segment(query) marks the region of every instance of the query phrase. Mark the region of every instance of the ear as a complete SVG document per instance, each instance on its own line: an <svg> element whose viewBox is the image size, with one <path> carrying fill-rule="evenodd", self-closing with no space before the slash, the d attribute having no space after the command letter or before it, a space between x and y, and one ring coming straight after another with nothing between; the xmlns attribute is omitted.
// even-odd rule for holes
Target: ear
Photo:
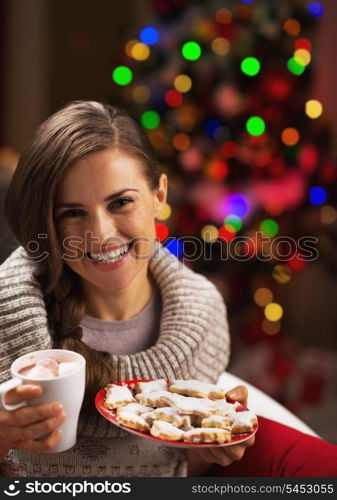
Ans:
<svg viewBox="0 0 337 500"><path fill-rule="evenodd" d="M161 174L159 182L159 186L154 195L154 210L155 208L154 217L158 217L162 210L166 202L167 198L168 184L168 180L167 175L163 173L164 174Z"/></svg>

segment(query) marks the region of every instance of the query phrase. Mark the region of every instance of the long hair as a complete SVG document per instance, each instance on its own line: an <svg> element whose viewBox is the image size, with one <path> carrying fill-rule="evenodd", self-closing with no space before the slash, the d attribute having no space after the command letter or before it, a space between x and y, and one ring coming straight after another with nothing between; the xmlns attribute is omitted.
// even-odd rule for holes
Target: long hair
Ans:
<svg viewBox="0 0 337 500"><path fill-rule="evenodd" d="M135 158L141 166L143 175L152 191L158 188L160 176L166 170L159 162L156 154L145 132L134 120L123 111L112 106L94 101L74 101L65 106L40 125L21 155L5 199L5 216L8 227L32 259L37 259L30 242L39 241L39 255L49 255L39 266L39 273L37 277L44 295L49 325L52 332L55 347L72 350L83 355L87 363L86 389L83 407L89 409L92 405L93 398L98 389L114 379L109 359L109 354L91 348L82 341L82 330L79 325L85 310L78 277L64 262L54 222L54 202L57 186L70 165L90 153L112 148ZM48 238L40 238L45 233Z"/></svg>

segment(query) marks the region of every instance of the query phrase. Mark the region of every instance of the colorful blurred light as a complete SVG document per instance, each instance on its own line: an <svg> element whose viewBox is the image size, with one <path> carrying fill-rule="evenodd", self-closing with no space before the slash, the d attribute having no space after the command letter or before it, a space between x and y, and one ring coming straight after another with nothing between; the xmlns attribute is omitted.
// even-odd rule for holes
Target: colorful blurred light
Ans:
<svg viewBox="0 0 337 500"><path fill-rule="evenodd" d="M307 115L308 116L313 119L317 118L321 115L323 111L323 107L320 101L312 99L307 101L305 107L305 111Z"/></svg>
<svg viewBox="0 0 337 500"><path fill-rule="evenodd" d="M140 42L136 42L132 47L130 51L131 52L131 56L136 60L141 61L148 59L148 58L150 54L150 48L145 44Z"/></svg>
<svg viewBox="0 0 337 500"><path fill-rule="evenodd" d="M262 323L262 330L268 335L275 335L280 332L281 326L281 325L279 321L272 322L265 318Z"/></svg>
<svg viewBox="0 0 337 500"><path fill-rule="evenodd" d="M219 120L213 119L215 120L208 120L205 125L205 131L208 136L212 138L215 138L223 131L224 127L223 123Z"/></svg>
<svg viewBox="0 0 337 500"><path fill-rule="evenodd" d="M167 91L165 95L165 100L168 105L172 107L176 107L178 106L182 103L183 97L182 99L182 94L175 89L171 89Z"/></svg>
<svg viewBox="0 0 337 500"><path fill-rule="evenodd" d="M261 117L257 116L252 116L247 120L246 125L247 132L254 136L258 136L263 134L265 130L265 123L264 121Z"/></svg>
<svg viewBox="0 0 337 500"><path fill-rule="evenodd" d="M124 49L126 54L130 57L132 57L132 55L131 51L134 45L140 42L137 41L139 40L130 40L125 44L125 48Z"/></svg>
<svg viewBox="0 0 337 500"><path fill-rule="evenodd" d="M264 312L266 319L273 322L278 321L282 318L283 314L283 310L280 304L272 302L265 307Z"/></svg>
<svg viewBox="0 0 337 500"><path fill-rule="evenodd" d="M174 80L174 87L175 87L177 91L184 93L188 92L191 88L192 86L192 82L191 78L187 75L183 74L177 76Z"/></svg>
<svg viewBox="0 0 337 500"><path fill-rule="evenodd" d="M221 151L224 157L227 158L232 158L236 156L238 152L238 144L233 141L226 141L221 147Z"/></svg>
<svg viewBox="0 0 337 500"><path fill-rule="evenodd" d="M133 78L133 74L130 68L129 68L125 66L118 66L113 70L112 74L112 78L116 84L123 86L127 85L131 82Z"/></svg>
<svg viewBox="0 0 337 500"><path fill-rule="evenodd" d="M177 257L180 257L183 253L183 243L177 238L170 238L167 243L164 244L164 245L170 252L172 254Z"/></svg>
<svg viewBox="0 0 337 500"><path fill-rule="evenodd" d="M230 10L225 8L220 8L222 9L217 10L215 14L215 19L218 23L226 25L231 24L233 16L231 11Z"/></svg>
<svg viewBox="0 0 337 500"><path fill-rule="evenodd" d="M175 149L179 151L184 151L188 149L190 147L191 141L188 135L183 133L177 133L172 139L172 144Z"/></svg>
<svg viewBox="0 0 337 500"><path fill-rule="evenodd" d="M288 128L287 128L282 131L281 138L282 142L288 146L293 146L299 142L300 136L298 130L294 128L290 127Z"/></svg>
<svg viewBox="0 0 337 500"><path fill-rule="evenodd" d="M150 89L147 87L143 85L137 85L132 89L131 94L132 99L136 102L140 104L144 104L144 103L148 102L151 96Z"/></svg>
<svg viewBox="0 0 337 500"><path fill-rule="evenodd" d="M219 233L218 238L223 241L227 242L231 242L236 237L236 233L231 231L228 231L225 226L221 226L219 229Z"/></svg>
<svg viewBox="0 0 337 500"><path fill-rule="evenodd" d="M287 67L290 72L296 75L300 75L305 71L305 67L304 65L299 63L294 57L292 57L288 59L287 63Z"/></svg>
<svg viewBox="0 0 337 500"><path fill-rule="evenodd" d="M194 61L200 58L201 54L201 48L200 46L197 42L191 41L185 43L182 47L182 54L185 59L192 61Z"/></svg>
<svg viewBox="0 0 337 500"><path fill-rule="evenodd" d="M301 39L296 40L294 44L294 46L295 50L300 49L304 49L310 52L312 49L312 45L310 41L304 38L299 38Z"/></svg>
<svg viewBox="0 0 337 500"><path fill-rule="evenodd" d="M243 196L239 194L233 194L229 196L228 197L226 201L226 208L229 214L234 214L240 217L244 217L248 212L249 207L247 199Z"/></svg>
<svg viewBox="0 0 337 500"><path fill-rule="evenodd" d="M263 287L257 289L254 294L254 300L257 305L261 307L264 307L273 301L273 294L271 290L267 288Z"/></svg>
<svg viewBox="0 0 337 500"><path fill-rule="evenodd" d="M306 265L306 263L303 259L298 256L300 255L295 254L288 260L287 264L290 269L295 272L299 272L299 271L303 270Z"/></svg>
<svg viewBox="0 0 337 500"><path fill-rule="evenodd" d="M264 236L269 237L273 237L278 233L279 227L277 222L273 219L266 219L262 221L260 225L260 229Z"/></svg>
<svg viewBox="0 0 337 500"><path fill-rule="evenodd" d="M201 233L201 238L206 242L211 242L215 241L218 237L219 236L219 232L217 228L213 225L206 225L202 228Z"/></svg>
<svg viewBox="0 0 337 500"><path fill-rule="evenodd" d="M327 197L327 193L325 189L319 186L315 186L310 189L310 202L314 205L321 205L326 202Z"/></svg>
<svg viewBox="0 0 337 500"><path fill-rule="evenodd" d="M156 235L160 242L164 241L168 236L169 234L169 230L167 226L165 224L161 223L156 223L155 226L156 231Z"/></svg>
<svg viewBox="0 0 337 500"><path fill-rule="evenodd" d="M211 160L207 166L207 172L208 176L212 178L217 180L221 180L225 178L228 174L228 164L221 160Z"/></svg>
<svg viewBox="0 0 337 500"><path fill-rule="evenodd" d="M337 221L337 212L335 208L333 206L329 205L324 205L321 209L321 219L322 223L327 224L331 224Z"/></svg>
<svg viewBox="0 0 337 500"><path fill-rule="evenodd" d="M141 124L142 124L144 128L151 130L157 128L160 123L160 119L159 115L156 111L152 110L148 110L143 113L140 118Z"/></svg>
<svg viewBox="0 0 337 500"><path fill-rule="evenodd" d="M167 203L166 202L162 209L159 215L158 214L158 219L161 220L167 220L171 215L172 211L171 206Z"/></svg>
<svg viewBox="0 0 337 500"><path fill-rule="evenodd" d="M246 57L241 63L241 68L242 72L248 76L256 76L259 72L261 67L260 63L258 59L254 57Z"/></svg>
<svg viewBox="0 0 337 500"><path fill-rule="evenodd" d="M239 232L242 227L242 221L240 217L234 214L230 214L232 215L229 215L225 218L224 223L225 228L230 232Z"/></svg>
<svg viewBox="0 0 337 500"><path fill-rule="evenodd" d="M300 65L307 66L311 61L311 55L309 51L301 48L302 49L299 49L295 50L294 54L294 58Z"/></svg>
<svg viewBox="0 0 337 500"><path fill-rule="evenodd" d="M140 35L140 40L145 44L149 45L153 45L157 43L159 39L159 33L157 29L151 26L146 26L141 30Z"/></svg>
<svg viewBox="0 0 337 500"><path fill-rule="evenodd" d="M291 280L292 272L290 268L286 265L281 264L277 264L274 268L272 274L273 277L275 281L276 281L280 284L286 284Z"/></svg>
<svg viewBox="0 0 337 500"><path fill-rule="evenodd" d="M226 38L222 37L216 37L212 42L211 47L214 53L218 55L223 56L227 54L229 52L230 48L230 43Z"/></svg>
<svg viewBox="0 0 337 500"><path fill-rule="evenodd" d="M298 36L301 30L301 26L299 22L295 19L289 19L285 21L283 25L283 28L286 33L291 36Z"/></svg>
<svg viewBox="0 0 337 500"><path fill-rule="evenodd" d="M309 13L314 17L320 17L322 16L324 12L324 9L323 4L317 1L313 1L309 3L307 7Z"/></svg>

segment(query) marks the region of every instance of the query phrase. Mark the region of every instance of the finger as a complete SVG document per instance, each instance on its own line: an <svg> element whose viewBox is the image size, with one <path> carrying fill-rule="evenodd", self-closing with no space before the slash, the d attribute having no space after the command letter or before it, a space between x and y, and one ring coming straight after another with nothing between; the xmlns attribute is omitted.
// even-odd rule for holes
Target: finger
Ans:
<svg viewBox="0 0 337 500"><path fill-rule="evenodd" d="M16 443L16 447L35 453L42 453L51 451L59 441L62 436L62 432L59 428L53 432L46 438L40 441L30 440L23 441Z"/></svg>
<svg viewBox="0 0 337 500"><path fill-rule="evenodd" d="M31 425L24 427L6 427L6 440L17 442L18 441L24 441L36 439L44 435L54 431L62 424L65 418L65 414L64 413L51 418L45 420L36 424Z"/></svg>
<svg viewBox="0 0 337 500"><path fill-rule="evenodd" d="M226 397L227 396L231 399L239 402L245 406L247 406L248 392L248 390L246 386L242 385L239 385L232 389L226 393Z"/></svg>
<svg viewBox="0 0 337 500"><path fill-rule="evenodd" d="M26 400L30 400L38 397L42 395L42 387L38 385L26 384L17 387L7 392L4 397L4 402L7 404L15 404Z"/></svg>
<svg viewBox="0 0 337 500"><path fill-rule="evenodd" d="M23 407L13 411L8 411L4 410L0 411L0 427L9 426L13 426L17 427L26 426L34 423L39 422L51 417L56 416L63 412L63 407L60 403L56 401L57 402L45 403L40 405Z"/></svg>

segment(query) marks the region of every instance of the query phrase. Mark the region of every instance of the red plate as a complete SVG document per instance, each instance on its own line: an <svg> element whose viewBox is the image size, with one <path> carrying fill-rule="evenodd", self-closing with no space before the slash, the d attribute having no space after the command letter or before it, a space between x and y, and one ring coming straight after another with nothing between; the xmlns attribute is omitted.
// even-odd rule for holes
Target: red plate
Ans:
<svg viewBox="0 0 337 500"><path fill-rule="evenodd" d="M161 439L141 431L136 430L126 426L117 421L116 416L116 409L112 410L105 408L104 404L106 391L102 389L96 394L95 401L95 406L104 418L118 427L124 430L141 437L166 443L167 445L186 448L193 447L223 447L241 443L245 441L255 434L259 426L256 424L251 432L233 436L230 442L222 443L224 444L212 443L189 443L182 441L170 441ZM133 388L133 385L138 382L145 382L152 381L149 379L136 379L132 380L128 380L114 383L117 385L126 385L130 388ZM248 409L242 405L236 409L238 411L243 411ZM228 403L232 400L227 399Z"/></svg>

